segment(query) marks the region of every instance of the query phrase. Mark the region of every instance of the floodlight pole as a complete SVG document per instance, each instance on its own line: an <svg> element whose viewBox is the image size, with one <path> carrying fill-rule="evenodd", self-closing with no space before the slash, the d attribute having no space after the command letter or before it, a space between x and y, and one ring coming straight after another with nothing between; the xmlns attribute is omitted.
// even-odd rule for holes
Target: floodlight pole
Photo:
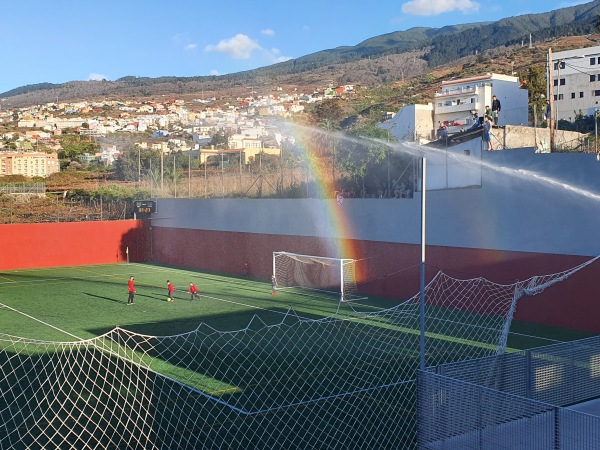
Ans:
<svg viewBox="0 0 600 450"><path fill-rule="evenodd" d="M425 370L425 262L426 222L426 158L422 158L421 197L421 255L420 278L420 369Z"/></svg>

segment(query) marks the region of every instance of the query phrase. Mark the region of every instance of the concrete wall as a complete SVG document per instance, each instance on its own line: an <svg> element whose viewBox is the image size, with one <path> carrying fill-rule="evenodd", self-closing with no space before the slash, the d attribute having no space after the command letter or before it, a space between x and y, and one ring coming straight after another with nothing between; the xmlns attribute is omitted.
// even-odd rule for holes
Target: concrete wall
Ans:
<svg viewBox="0 0 600 450"><path fill-rule="evenodd" d="M493 129L494 134L500 142L503 142L506 149L511 149L529 147L535 148L538 153L550 153L550 128L537 128L521 126L512 126L508 125L503 129ZM555 142L557 146L563 149L576 149L581 143L584 136L582 133L560 130L555 130Z"/></svg>
<svg viewBox="0 0 600 450"><path fill-rule="evenodd" d="M149 252L150 246L148 230L141 221L129 220L125 221L87 222L0 225L0 270L10 270L31 268L116 263L127 261L126 249L129 248L130 261L147 261L150 256Z"/></svg>
<svg viewBox="0 0 600 450"><path fill-rule="evenodd" d="M501 103L501 111L498 123L499 126L508 125L527 125L529 121L528 118L528 89L520 89L517 83L500 80L493 80L492 95L496 95ZM491 106L492 99L489 99L489 106Z"/></svg>
<svg viewBox="0 0 600 450"><path fill-rule="evenodd" d="M246 233L160 227L153 227L152 237L154 261L161 264L187 267L204 271L214 271L242 276L245 261L250 264L250 277L267 281L272 273L272 252L285 249L296 253L323 255L330 254L331 241L317 237ZM461 279L483 277L501 284L509 284L538 275L556 273L576 266L588 260L584 257L551 255L539 253L513 252L428 245L426 252L426 283L441 269L449 275ZM419 293L421 249L419 245L355 240L335 240L335 247L352 248L360 260L357 264L359 291L366 295L380 295L404 300ZM596 299L600 293L597 281L600 276L600 266L592 266L538 295L520 300L515 316L517 320L596 332L600 332L600 324L597 319L598 307Z"/></svg>
<svg viewBox="0 0 600 450"><path fill-rule="evenodd" d="M422 138L428 140L433 139L433 105L408 105L399 110L395 116L390 120L378 125L379 127L387 130L400 141L413 141Z"/></svg>
<svg viewBox="0 0 600 450"><path fill-rule="evenodd" d="M253 199L159 199L158 212L152 219L152 257L155 262L242 275L244 262L249 262L253 276L267 281L272 271L272 252L281 250L324 256L347 257L359 260L357 269L361 292L406 299L417 293L419 284L421 215L421 195L417 192L412 199L345 199L342 205L328 199ZM481 173L481 187L432 191L427 193L427 280L441 269L458 278L484 277L501 284L509 284L538 275L551 274L567 270L600 254L600 237L596 231L600 219L600 165L592 154L536 154L531 150L484 152L477 164ZM522 320L600 332L600 323L596 320L598 309L596 300L600 295L600 265L597 263L540 295L520 301L516 317Z"/></svg>

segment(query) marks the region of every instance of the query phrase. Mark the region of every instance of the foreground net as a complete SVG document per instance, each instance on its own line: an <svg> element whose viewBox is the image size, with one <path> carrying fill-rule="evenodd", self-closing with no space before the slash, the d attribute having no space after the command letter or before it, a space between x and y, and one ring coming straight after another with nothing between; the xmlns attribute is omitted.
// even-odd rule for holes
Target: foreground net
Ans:
<svg viewBox="0 0 600 450"><path fill-rule="evenodd" d="M233 332L218 331L203 324L190 333L164 337L145 336L117 328L99 338L72 343L41 342L0 334L0 448L137 448L141 449L256 448L282 449L295 448L414 448L416 440L415 378L419 363L419 296L391 309L358 313L356 304L342 304L335 315L318 320L307 320L290 311L278 325L265 325L256 317L245 329ZM482 279L458 280L439 273L426 288L426 359L428 365L492 355L502 350L518 297L539 292L579 270L582 266L567 272L535 278L512 285L498 285Z"/></svg>

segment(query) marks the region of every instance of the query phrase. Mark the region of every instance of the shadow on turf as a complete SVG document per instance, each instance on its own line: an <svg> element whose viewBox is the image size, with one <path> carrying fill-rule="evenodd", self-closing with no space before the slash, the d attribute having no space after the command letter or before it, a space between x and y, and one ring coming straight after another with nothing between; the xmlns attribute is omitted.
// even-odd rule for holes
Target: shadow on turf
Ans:
<svg viewBox="0 0 600 450"><path fill-rule="evenodd" d="M125 295L122 300L109 297L101 296L99 295L86 292L86 293L83 294L93 297L110 301L117 303L123 304L127 304L127 298ZM164 297L156 295L136 294L136 298L141 297L143 297L157 300L164 301Z"/></svg>

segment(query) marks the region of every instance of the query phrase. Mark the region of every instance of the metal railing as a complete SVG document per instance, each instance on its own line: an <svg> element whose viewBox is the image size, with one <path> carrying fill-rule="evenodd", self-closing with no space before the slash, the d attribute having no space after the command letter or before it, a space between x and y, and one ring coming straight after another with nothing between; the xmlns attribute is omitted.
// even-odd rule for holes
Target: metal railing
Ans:
<svg viewBox="0 0 600 450"><path fill-rule="evenodd" d="M518 449L567 449L590 450L600 448L600 417L566 407L600 397L600 336L587 339L469 361L445 364L421 371L418 377L418 446L423 449L485 449L489 448Z"/></svg>
<svg viewBox="0 0 600 450"><path fill-rule="evenodd" d="M37 182L33 183L12 183L0 184L0 193L11 194L38 194L46 192L46 188L45 183L41 182Z"/></svg>

